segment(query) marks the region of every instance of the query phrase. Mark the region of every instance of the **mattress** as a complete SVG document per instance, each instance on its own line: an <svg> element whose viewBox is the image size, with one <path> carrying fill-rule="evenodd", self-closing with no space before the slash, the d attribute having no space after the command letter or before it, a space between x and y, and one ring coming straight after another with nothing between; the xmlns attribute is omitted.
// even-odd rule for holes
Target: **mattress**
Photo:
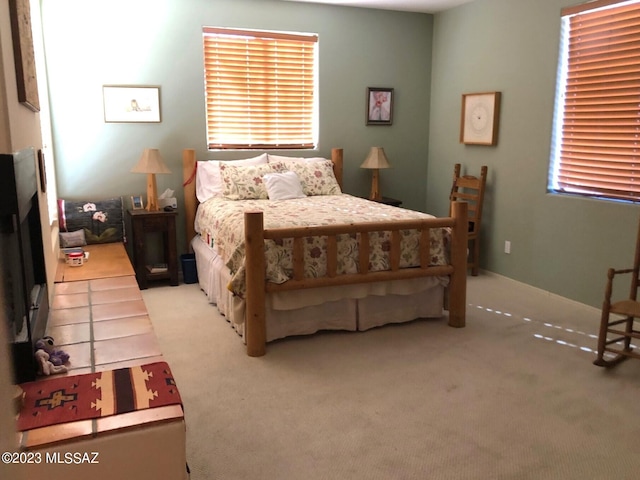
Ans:
<svg viewBox="0 0 640 480"><path fill-rule="evenodd" d="M435 217L424 213L390 206L345 194L311 196L280 201L255 199L238 201L219 197L214 197L199 205L194 228L222 260L231 273L229 288L238 296L243 297L245 293L244 244L244 212L249 211L262 211L264 216L264 228L301 227L324 225L367 223L422 219ZM293 270L293 239L286 239L280 242L272 240L265 241L266 278L268 282L283 283L291 278ZM325 237L308 237L304 243L304 276L308 278L322 277L326 275L327 246ZM369 234L369 272L390 270L391 232L374 232ZM337 244L337 274L357 273L359 266L359 243L355 234L338 235ZM400 244L400 269L420 265L420 254L419 249L420 233L415 230L402 230ZM430 265L448 265L447 250L449 232L447 228L433 228L429 230L430 242ZM367 287L362 287L360 297L368 295ZM438 278L442 282L446 282L446 278Z"/></svg>

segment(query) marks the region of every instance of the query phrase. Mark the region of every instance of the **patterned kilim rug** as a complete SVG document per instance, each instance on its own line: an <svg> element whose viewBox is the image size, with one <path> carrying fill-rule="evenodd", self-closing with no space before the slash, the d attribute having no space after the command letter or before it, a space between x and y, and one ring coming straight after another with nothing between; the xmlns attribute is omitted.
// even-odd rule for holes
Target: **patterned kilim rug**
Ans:
<svg viewBox="0 0 640 480"><path fill-rule="evenodd" d="M61 377L26 383L20 385L25 394L24 401L17 423L18 430L23 431L51 425L119 414L150 408L182 403L180 395L169 367L164 361L151 364L88 374Z"/></svg>

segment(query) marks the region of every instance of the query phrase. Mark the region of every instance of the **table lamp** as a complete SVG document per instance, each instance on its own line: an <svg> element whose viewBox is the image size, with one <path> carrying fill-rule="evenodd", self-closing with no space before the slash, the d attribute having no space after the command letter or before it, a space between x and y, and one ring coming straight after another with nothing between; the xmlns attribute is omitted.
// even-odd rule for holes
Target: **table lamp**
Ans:
<svg viewBox="0 0 640 480"><path fill-rule="evenodd" d="M372 179L370 199L376 201L380 201L382 198L379 186L379 169L390 168L390 165L382 147L372 147L368 155L360 167L361 168L372 169Z"/></svg>
<svg viewBox="0 0 640 480"><path fill-rule="evenodd" d="M142 156L134 168L130 169L132 173L143 173L147 174L147 203L146 210L151 211L159 211L157 188L155 174L170 174L171 172L166 165L165 165L158 149L152 149L148 148L143 151Z"/></svg>

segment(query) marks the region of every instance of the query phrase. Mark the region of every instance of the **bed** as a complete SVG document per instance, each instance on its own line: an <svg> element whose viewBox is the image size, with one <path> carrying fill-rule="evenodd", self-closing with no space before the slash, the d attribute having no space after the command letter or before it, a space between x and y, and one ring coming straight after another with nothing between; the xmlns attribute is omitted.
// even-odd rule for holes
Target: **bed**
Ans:
<svg viewBox="0 0 640 480"><path fill-rule="evenodd" d="M267 343L280 338L314 333L320 330L365 330L390 323L399 323L426 317L442 317L448 309L450 327L464 327L466 299L467 205L461 202L454 204L451 217L436 217L423 213L381 204L342 193L343 150L335 147L330 158L297 158L264 154L248 159L232 161L197 161L194 149L183 150L183 171L187 238L195 256L199 283L205 294L243 338L250 356L264 356Z"/></svg>

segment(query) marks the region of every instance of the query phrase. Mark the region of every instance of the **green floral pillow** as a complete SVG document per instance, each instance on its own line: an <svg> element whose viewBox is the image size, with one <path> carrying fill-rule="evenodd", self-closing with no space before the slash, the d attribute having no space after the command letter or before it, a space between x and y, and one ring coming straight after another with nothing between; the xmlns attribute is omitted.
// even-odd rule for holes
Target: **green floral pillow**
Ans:
<svg viewBox="0 0 640 480"><path fill-rule="evenodd" d="M220 166L220 170L223 186L223 197L233 200L254 199L268 199L268 194L263 179L264 175L270 173L276 173L284 171L284 164L280 163L274 163L244 166L236 166L221 162Z"/></svg>
<svg viewBox="0 0 640 480"><path fill-rule="evenodd" d="M334 174L332 161L328 160L319 160L307 161L292 160L282 162L287 170L294 171L300 179L305 195L309 196L316 195L337 195L342 193Z"/></svg>

